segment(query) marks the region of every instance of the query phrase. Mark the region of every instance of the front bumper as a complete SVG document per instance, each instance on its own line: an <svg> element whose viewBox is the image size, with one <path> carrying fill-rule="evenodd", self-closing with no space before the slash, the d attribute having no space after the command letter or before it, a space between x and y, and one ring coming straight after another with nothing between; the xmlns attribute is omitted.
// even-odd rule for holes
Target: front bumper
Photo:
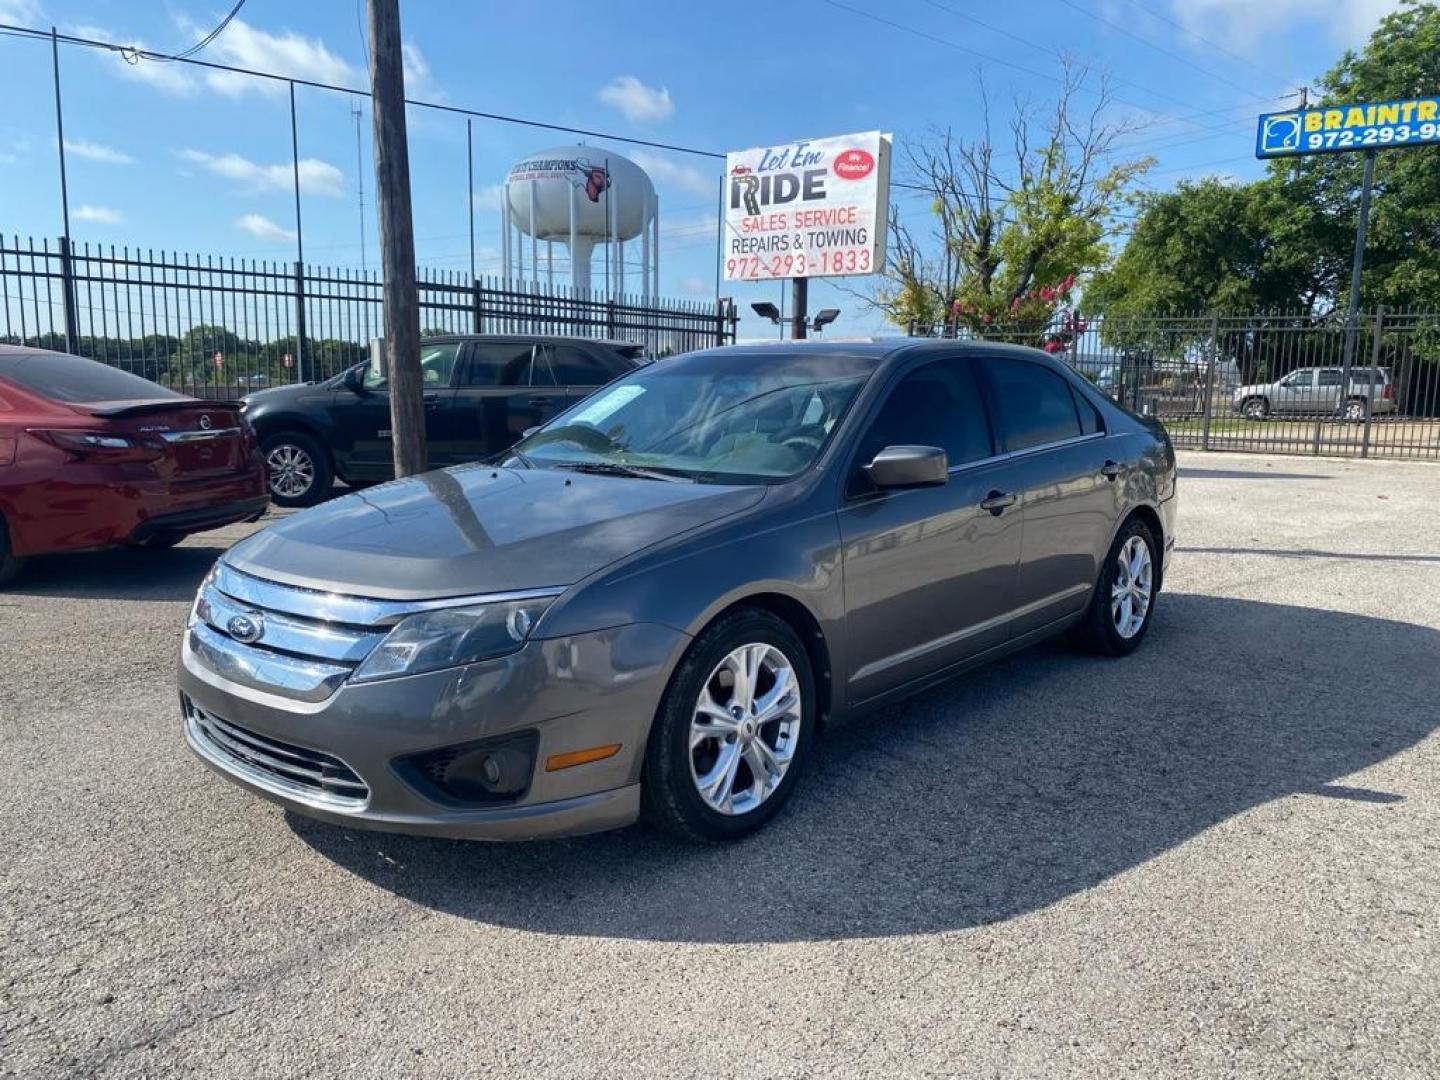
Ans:
<svg viewBox="0 0 1440 1080"><path fill-rule="evenodd" d="M638 817L640 772L650 725L671 670L686 640L681 632L651 624L634 624L572 637L534 640L512 655L460 668L368 683L343 685L324 701L309 703L260 691L229 681L207 667L185 641L179 675L187 743L200 759L230 780L293 811L341 826L466 839L521 840L598 831L630 824ZM536 732L538 743L528 789L506 803L462 805L432 797L397 762L420 753L526 730ZM246 765L207 736L190 713L190 705L263 737L337 758L365 782L366 793L354 806L337 806L334 800L301 792ZM610 758L553 772L544 767L549 756L617 742L622 749Z"/></svg>

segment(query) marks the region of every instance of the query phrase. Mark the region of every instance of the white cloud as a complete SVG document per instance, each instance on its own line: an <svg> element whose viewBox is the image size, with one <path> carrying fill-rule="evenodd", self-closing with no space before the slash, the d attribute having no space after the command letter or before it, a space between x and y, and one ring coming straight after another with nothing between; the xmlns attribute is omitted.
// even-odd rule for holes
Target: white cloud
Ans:
<svg viewBox="0 0 1440 1080"><path fill-rule="evenodd" d="M502 205L506 185L497 183L486 186L476 191L473 196L473 202L476 209L498 212Z"/></svg>
<svg viewBox="0 0 1440 1080"><path fill-rule="evenodd" d="M119 212L107 207L86 204L73 209L71 216L76 220L107 225L117 225L123 222L123 217Z"/></svg>
<svg viewBox="0 0 1440 1080"><path fill-rule="evenodd" d="M411 42L403 42L402 47L402 59L406 97L411 99L433 101L443 101L446 95L435 80L427 61L418 46ZM364 84L368 89L368 73Z"/></svg>
<svg viewBox="0 0 1440 1080"><path fill-rule="evenodd" d="M633 75L620 75L599 90L597 96L600 101L618 110L632 121L653 121L665 119L673 113L674 107L668 88L648 86Z"/></svg>
<svg viewBox="0 0 1440 1080"><path fill-rule="evenodd" d="M67 152L76 156L101 163L126 165L134 164L135 159L126 153L104 145L84 140L65 139L64 145Z"/></svg>
<svg viewBox="0 0 1440 1080"><path fill-rule="evenodd" d="M235 181L251 192L290 191L294 184L293 162L264 165L232 152L220 155L189 148L179 152L182 158L226 179ZM308 158L298 161L301 193L328 196L340 196L345 194L343 173L333 165L319 159Z"/></svg>
<svg viewBox="0 0 1440 1080"><path fill-rule="evenodd" d="M688 296L715 296L715 284L713 279L708 280L695 276L691 276L683 279L680 284L681 292Z"/></svg>
<svg viewBox="0 0 1440 1080"><path fill-rule="evenodd" d="M679 163L669 158L643 150L625 150L626 155L649 174L653 180L697 194L706 195L716 195L718 191L718 175L708 174L695 167Z"/></svg>
<svg viewBox="0 0 1440 1080"><path fill-rule="evenodd" d="M287 229L261 214L249 212L234 221L233 226L249 233L259 239L269 241L279 241L293 242L296 238L296 234L293 230Z"/></svg>
<svg viewBox="0 0 1440 1080"><path fill-rule="evenodd" d="M36 0L0 0L0 22L5 22L14 25L38 25L42 20L41 8Z"/></svg>
<svg viewBox="0 0 1440 1080"><path fill-rule="evenodd" d="M237 17L206 49L204 58L233 66L244 67L277 75L359 88L366 86L366 77L358 68L330 51L319 38L312 39L288 30L270 34ZM276 80L210 70L204 77L209 86L222 94L237 96L251 91L273 95L287 93L287 85ZM183 18L179 24L186 33L202 36L209 28Z"/></svg>
<svg viewBox="0 0 1440 1080"><path fill-rule="evenodd" d="M1317 4L1309 0L1267 0L1263 3L1252 0L1170 0L1171 13L1188 29L1208 38L1238 45L1242 50L1255 54L1259 53L1260 39L1272 34L1289 32L1299 23L1323 21L1334 40L1346 45L1357 46L1363 43L1382 17L1400 7L1403 0L1334 0L1327 4Z"/></svg>

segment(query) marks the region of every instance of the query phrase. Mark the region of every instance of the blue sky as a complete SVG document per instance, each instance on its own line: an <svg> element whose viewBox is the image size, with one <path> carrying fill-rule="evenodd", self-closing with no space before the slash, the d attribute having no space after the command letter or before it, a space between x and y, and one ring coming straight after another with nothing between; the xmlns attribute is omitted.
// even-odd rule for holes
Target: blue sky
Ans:
<svg viewBox="0 0 1440 1080"><path fill-rule="evenodd" d="M1126 152L1157 158L1146 183L1161 190L1186 177L1217 174L1248 178L1261 172L1252 155L1255 116L1328 68L1344 48L1361 44L1393 0L1049 0L1005 6L958 0L789 0L753 5L686 4L659 0L523 3L477 0L402 0L409 96L631 137L718 151L878 128L912 140L944 125L967 137L979 131L981 75L999 120L1016 96L1043 103L1054 91L1058 47L1115 79L1112 116L1141 126L1124 140ZM281 260L294 258L289 99L282 85L74 48L61 48L72 229L78 241ZM369 264L376 264L368 104L361 122L360 168L350 98L304 87L297 91L305 249L309 262L358 268L362 254L356 176L365 187L364 235ZM0 233L54 237L61 232L49 44L0 35ZM365 61L356 0L250 0L202 58L328 82L363 86ZM661 290L667 296L714 298L717 161L590 138L630 156L650 172L661 197ZM417 254L421 264L463 270L469 266L465 123L461 117L411 110L410 129ZM172 52L192 45L225 14L227 0L0 0L0 23L40 26ZM476 120L474 127L479 272L499 272L498 184L514 160L577 138L524 126ZM883 320L831 283L812 283L810 308L841 307L837 334L884 331ZM779 301L779 285L721 286L747 313L752 300ZM906 219L923 225L924 201L897 191ZM768 325L747 317L741 335L772 334ZM844 284L864 291L870 279L850 278Z"/></svg>

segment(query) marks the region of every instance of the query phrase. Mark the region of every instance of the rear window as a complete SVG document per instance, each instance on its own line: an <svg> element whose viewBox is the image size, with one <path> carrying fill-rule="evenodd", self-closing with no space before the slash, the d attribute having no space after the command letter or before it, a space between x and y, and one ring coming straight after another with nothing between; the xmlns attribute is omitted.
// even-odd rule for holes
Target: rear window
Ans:
<svg viewBox="0 0 1440 1080"><path fill-rule="evenodd" d="M187 396L132 374L95 361L64 354L37 353L0 357L0 375L26 390L48 399L68 403L115 402L174 398L183 400Z"/></svg>
<svg viewBox="0 0 1440 1080"><path fill-rule="evenodd" d="M1080 436L1082 430L1074 396L1064 378L1044 366L1024 361L987 357L981 361L992 388L1004 433L1004 449L1012 452Z"/></svg>

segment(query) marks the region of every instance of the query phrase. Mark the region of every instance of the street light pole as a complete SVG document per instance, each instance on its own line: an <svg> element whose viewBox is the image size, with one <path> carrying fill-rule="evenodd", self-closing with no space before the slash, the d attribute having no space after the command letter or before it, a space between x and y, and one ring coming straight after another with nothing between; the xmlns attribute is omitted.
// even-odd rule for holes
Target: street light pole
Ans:
<svg viewBox="0 0 1440 1080"><path fill-rule="evenodd" d="M419 361L419 320L404 92L404 82L398 0L367 0L377 211L379 217L384 314L394 468L397 478L423 472L428 467L422 378Z"/></svg>

